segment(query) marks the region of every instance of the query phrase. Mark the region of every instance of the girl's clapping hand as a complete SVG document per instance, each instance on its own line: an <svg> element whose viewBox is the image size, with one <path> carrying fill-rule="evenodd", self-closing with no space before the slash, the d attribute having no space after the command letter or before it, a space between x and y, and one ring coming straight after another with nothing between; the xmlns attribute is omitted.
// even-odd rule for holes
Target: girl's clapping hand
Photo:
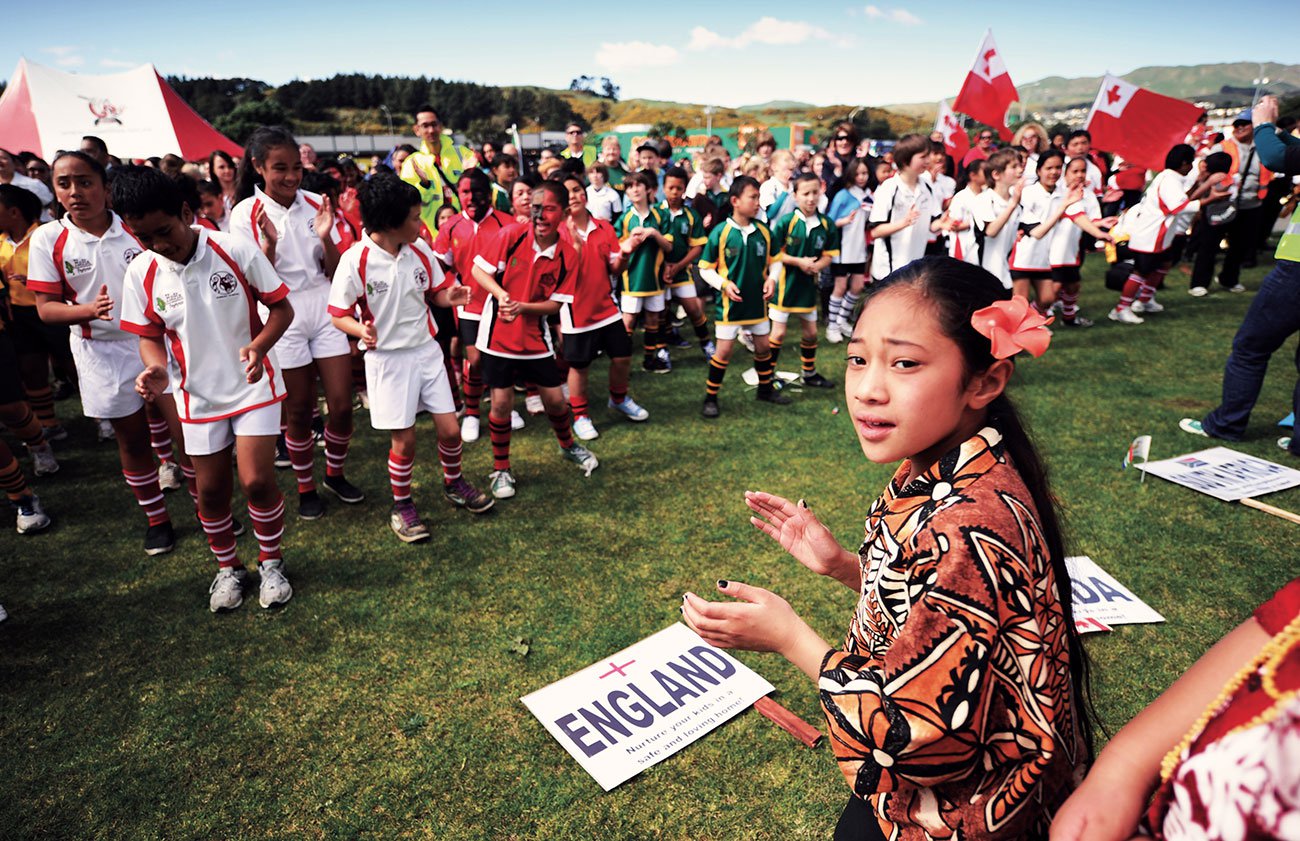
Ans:
<svg viewBox="0 0 1300 841"><path fill-rule="evenodd" d="M797 627L803 624L788 602L770 591L738 582L718 581L718 588L723 594L741 600L737 602L710 602L692 593L684 594L682 612L690 627L712 645L723 648L735 648L744 650L781 652L781 645L790 638Z"/></svg>

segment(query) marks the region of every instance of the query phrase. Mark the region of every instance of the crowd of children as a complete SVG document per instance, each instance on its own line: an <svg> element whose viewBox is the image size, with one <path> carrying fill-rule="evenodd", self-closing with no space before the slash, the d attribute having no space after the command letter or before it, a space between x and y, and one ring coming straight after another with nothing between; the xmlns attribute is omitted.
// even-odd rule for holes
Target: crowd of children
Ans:
<svg viewBox="0 0 1300 841"><path fill-rule="evenodd" d="M760 403L793 403L777 369L792 318L799 323L799 383L811 394L834 385L815 366L820 338L848 345L848 407L864 454L874 462L904 462L869 514L860 552L844 551L804 503L748 492L753 524L810 569L855 589L860 599L842 649L828 645L776 594L738 582L718 581L725 604L686 594L682 615L711 644L780 652L816 682L840 766L852 790L836 838L1044 837L1090 757L1086 662L1072 619L1062 537L1042 464L1005 392L1017 352L1043 353L1054 308L1067 328L1092 324L1079 310L1080 267L1092 241L1114 246L1123 288L1109 319L1131 325L1164 308L1154 298L1191 231L1211 242L1232 219L1243 176L1228 153L1176 145L1147 189L1120 214L1103 215L1105 175L1079 131L1058 150L1042 137L974 159L958 174L938 139L905 135L882 161L846 152L802 159L759 137L755 154L735 164L714 142L688 170L658 143L644 143L626 168L616 142L595 153L551 157L533 178L503 149L446 183L435 213L403 167L362 178L354 164L307 156L285 129L258 128L239 162L214 152L203 184L155 166L105 165L103 142L57 155L50 168L53 203L20 186L0 185L0 266L8 293L0 337L0 419L29 452L36 477L59 470L50 442L67 436L55 413L50 371L77 378L84 413L111 426L125 482L144 513L146 554L171 552L176 542L164 486L186 484L218 568L208 593L212 613L238 609L253 581L237 550L232 494L237 473L256 542L259 604L268 609L293 597L281 546L287 512L274 469L292 467L300 520L326 514L314 477L317 439L325 450L323 488L348 505L366 498L345 476L356 397L363 393L371 426L389 434L390 528L403 543L430 539L412 492L419 413L431 414L446 501L480 515L517 492L510 454L517 392L534 414L546 414L563 458L589 476L601 463L583 443L599 436L590 406L592 362L608 358L608 410L638 424L651 415L630 396L634 333L641 328L644 372L672 374L672 349L697 347L707 360L702 416L720 418L723 380L739 343L751 350ZM0 441L0 484L17 510L18 533L39 533L51 524L12 450ZM482 491L462 473L463 446L479 440L485 395L493 468ZM1087 787L1065 814L1081 827L1099 807ZM1203 290L1214 262L1198 249L1191 291Z"/></svg>

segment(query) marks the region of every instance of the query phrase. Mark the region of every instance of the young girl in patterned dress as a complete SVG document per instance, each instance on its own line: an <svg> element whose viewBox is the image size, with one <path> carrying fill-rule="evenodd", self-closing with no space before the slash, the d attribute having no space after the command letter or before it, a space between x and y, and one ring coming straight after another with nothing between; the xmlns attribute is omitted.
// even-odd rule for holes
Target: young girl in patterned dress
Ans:
<svg viewBox="0 0 1300 841"><path fill-rule="evenodd" d="M716 646L779 652L816 682L836 759L853 793L836 829L836 839L1045 839L1052 814L1075 787L1076 774L1091 752L1083 697L1085 662L1073 624L1061 533L1042 463L1005 392L1019 349L1041 355L1050 340L1043 321L987 271L947 256L916 261L874 285L848 345L847 402L862 449L873 463L904 461L867 516L865 540L856 554L844 549L806 505L764 493L746 493L752 523L812 571L838 580L859 595L843 648L829 646L777 595L746 583L718 581L718 590L736 602L710 602L688 592L682 613L703 637Z"/></svg>

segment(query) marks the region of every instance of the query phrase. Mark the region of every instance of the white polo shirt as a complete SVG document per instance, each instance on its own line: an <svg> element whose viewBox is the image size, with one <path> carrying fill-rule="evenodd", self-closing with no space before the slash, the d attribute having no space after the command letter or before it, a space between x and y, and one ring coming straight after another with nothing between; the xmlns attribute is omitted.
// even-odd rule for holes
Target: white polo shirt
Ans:
<svg viewBox="0 0 1300 841"><path fill-rule="evenodd" d="M122 224L120 217L110 211L112 224L102 237L97 237L79 228L67 217L41 225L31 236L27 286L32 291L56 296L71 304L84 304L94 301L102 286L107 286L109 296L115 303L110 320L93 320L87 323L70 325L71 330L82 338L100 340L133 340L121 328L123 292L123 279L130 264L144 250L138 241Z"/></svg>
<svg viewBox="0 0 1300 841"><path fill-rule="evenodd" d="M1021 209L1016 207L996 236L988 236L987 226L1002 215L1010 203L1010 199L1003 199L993 188L987 188L980 193L973 202L973 213L976 232L977 251L980 255L980 265L1000 280L1007 289L1011 288L1009 265L1010 252L1016 236Z"/></svg>
<svg viewBox="0 0 1300 841"><path fill-rule="evenodd" d="M1156 176L1148 186L1140 202L1125 214L1121 224L1124 231L1130 235L1129 249L1144 253L1160 253L1172 245L1175 234L1175 224L1179 213L1195 213L1201 203L1189 201L1179 173L1168 168Z"/></svg>
<svg viewBox="0 0 1300 841"><path fill-rule="evenodd" d="M1049 258L1052 267L1080 266L1082 262L1081 239L1083 231L1073 220L1085 218L1095 223L1101 220L1100 204L1095 196L1086 191L1081 200L1070 205L1066 209L1061 220L1048 236L1050 237Z"/></svg>
<svg viewBox="0 0 1300 841"><path fill-rule="evenodd" d="M315 230L315 215L321 203L321 195L299 189L293 203L287 208L270 198L259 188L255 187L253 196L238 203L230 212L229 231L235 235L260 247L262 233L254 221L258 209L264 208L278 235L274 266L275 270L291 292L328 287L330 282L323 270L324 247ZM338 231L333 229L330 237L337 243Z"/></svg>
<svg viewBox="0 0 1300 841"><path fill-rule="evenodd" d="M199 229L197 249L187 264L177 263L147 251L130 266L125 282L126 294L122 304L122 330L144 337L164 337L172 356L171 377L181 421L191 424L216 421L279 402L286 396L273 348L262 360L263 376L255 383L247 383L239 351L260 333L263 326L256 304L270 305L284 299L290 293L259 248L233 235Z"/></svg>
<svg viewBox="0 0 1300 841"><path fill-rule="evenodd" d="M949 254L954 258L973 264L978 264L979 258L973 214L973 206L979 195L967 187L957 192L948 206L949 217L956 222L968 224L965 229L951 233L949 241Z"/></svg>
<svg viewBox="0 0 1300 841"><path fill-rule="evenodd" d="M929 228L933 220L942 214L942 210L931 185L919 177L915 188L909 189L897 175L883 181L874 193L874 202L868 221L872 225L901 221L915 204L919 216L912 225L887 237L875 239L871 263L871 277L877 280L882 279L894 271L923 256L929 239Z"/></svg>
<svg viewBox="0 0 1300 841"><path fill-rule="evenodd" d="M1059 186L1050 194L1040 181L1024 188L1020 201L1020 216L1009 263L1010 271L1046 271L1050 269L1050 246L1053 233L1061 227L1061 221L1037 240L1026 229L1037 226L1051 217L1065 197Z"/></svg>
<svg viewBox="0 0 1300 841"><path fill-rule="evenodd" d="M395 257L366 237L343 254L334 275L329 300L329 313L335 317L358 316L361 321L373 321L377 335L375 350L390 351L421 347L434 339L436 328L425 296L454 285L453 281L445 275L431 248L421 240L402 246Z"/></svg>

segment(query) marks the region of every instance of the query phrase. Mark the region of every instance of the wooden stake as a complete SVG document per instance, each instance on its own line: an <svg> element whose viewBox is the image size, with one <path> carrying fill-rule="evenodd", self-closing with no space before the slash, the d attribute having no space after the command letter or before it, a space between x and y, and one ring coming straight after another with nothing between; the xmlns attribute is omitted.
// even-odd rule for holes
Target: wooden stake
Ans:
<svg viewBox="0 0 1300 841"><path fill-rule="evenodd" d="M1300 524L1300 515L1259 501L1255 499L1246 497L1239 500L1241 504L1289 521L1293 523Z"/></svg>
<svg viewBox="0 0 1300 841"><path fill-rule="evenodd" d="M809 748L815 747L822 737L821 733L814 727L803 720L797 715L769 697L765 696L758 699L754 704L754 708L764 716L775 723Z"/></svg>

